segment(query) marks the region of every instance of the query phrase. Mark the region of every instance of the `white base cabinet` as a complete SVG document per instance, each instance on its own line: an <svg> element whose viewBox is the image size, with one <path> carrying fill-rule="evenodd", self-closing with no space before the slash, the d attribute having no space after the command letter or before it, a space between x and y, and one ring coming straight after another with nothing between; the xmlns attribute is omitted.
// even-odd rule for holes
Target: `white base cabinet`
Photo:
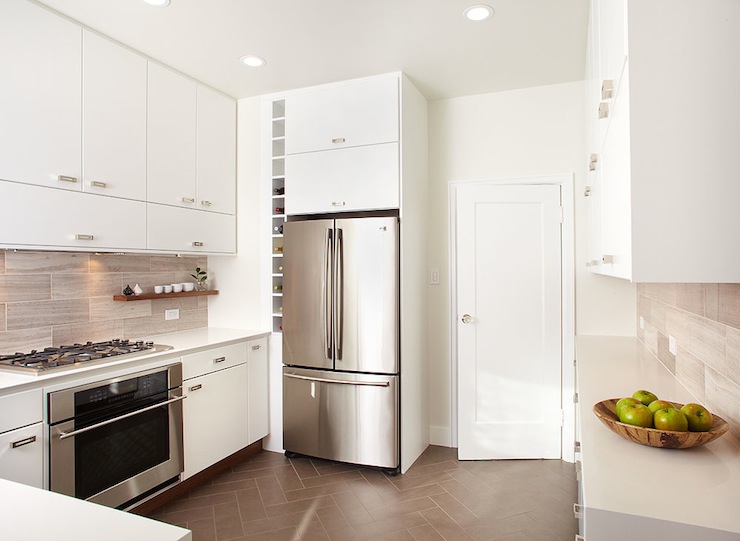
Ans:
<svg viewBox="0 0 740 541"><path fill-rule="evenodd" d="M247 342L248 369L249 437L250 444L266 436L269 432L268 389L268 342L266 337L261 339Z"/></svg>
<svg viewBox="0 0 740 541"><path fill-rule="evenodd" d="M42 411L42 389L35 389L6 396L0 398L0 411L4 412L0 419L0 478L9 480L43 489L43 444Z"/></svg>

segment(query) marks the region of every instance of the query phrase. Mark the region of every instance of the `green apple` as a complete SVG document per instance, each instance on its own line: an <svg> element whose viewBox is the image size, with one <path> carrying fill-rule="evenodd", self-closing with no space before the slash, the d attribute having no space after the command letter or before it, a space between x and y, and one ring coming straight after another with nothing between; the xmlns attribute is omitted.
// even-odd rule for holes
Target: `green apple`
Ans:
<svg viewBox="0 0 740 541"><path fill-rule="evenodd" d="M671 407L659 409L654 413L654 425L656 429L670 431L677 431L684 432L688 430L688 421L686 415L672 406Z"/></svg>
<svg viewBox="0 0 740 541"><path fill-rule="evenodd" d="M633 398L637 399L646 406L659 398L656 395L649 391L645 390L638 390L633 394Z"/></svg>
<svg viewBox="0 0 740 541"><path fill-rule="evenodd" d="M673 404L667 401L663 400L655 400L647 406L654 415L659 409L670 408L676 408Z"/></svg>
<svg viewBox="0 0 740 541"><path fill-rule="evenodd" d="M626 405L631 404L640 404L641 402L635 398L629 397L620 399L615 406L615 413L618 419L619 418L621 409Z"/></svg>
<svg viewBox="0 0 740 541"><path fill-rule="evenodd" d="M705 432L710 430L713 425L713 415L705 408L702 405L694 403L688 403L679 410L684 413L687 419L689 431L696 432Z"/></svg>
<svg viewBox="0 0 740 541"><path fill-rule="evenodd" d="M637 403L639 404L628 404L622 407L619 418L620 422L631 425L642 427L652 427L653 423L653 415L645 404Z"/></svg>

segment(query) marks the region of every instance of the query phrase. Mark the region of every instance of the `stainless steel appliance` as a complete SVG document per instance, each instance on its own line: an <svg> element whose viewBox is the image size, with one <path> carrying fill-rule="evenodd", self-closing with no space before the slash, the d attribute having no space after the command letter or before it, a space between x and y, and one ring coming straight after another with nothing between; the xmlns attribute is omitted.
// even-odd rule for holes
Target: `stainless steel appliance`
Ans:
<svg viewBox="0 0 740 541"><path fill-rule="evenodd" d="M129 375L50 393L48 403L50 459L50 490L113 507L119 507L177 481L183 469L182 396L182 365L178 363Z"/></svg>
<svg viewBox="0 0 740 541"><path fill-rule="evenodd" d="M98 362L108 360L112 357L117 357L117 360L139 356L144 353L150 353L172 349L171 346L156 344L149 342L114 339L110 341L49 347L41 351L33 350L28 353L18 353L0 356L0 369L38 374L48 370L73 369L83 363Z"/></svg>
<svg viewBox="0 0 740 541"><path fill-rule="evenodd" d="M284 224L283 253L283 415L284 447L287 452L384 468L397 472L399 467L399 226L397 217L336 218L291 221Z"/></svg>

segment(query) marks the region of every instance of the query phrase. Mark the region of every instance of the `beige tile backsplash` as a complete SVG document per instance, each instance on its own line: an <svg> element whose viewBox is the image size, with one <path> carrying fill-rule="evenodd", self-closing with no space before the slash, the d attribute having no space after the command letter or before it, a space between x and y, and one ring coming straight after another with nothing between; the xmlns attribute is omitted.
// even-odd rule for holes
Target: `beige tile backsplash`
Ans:
<svg viewBox="0 0 740 541"><path fill-rule="evenodd" d="M139 284L145 292L152 293L154 285L192 281L190 275L196 267L207 268L207 257L189 257L42 252L0 252L0 355L89 340L100 341L115 338L137 338L153 334L204 327L208 325L208 297L160 299L131 302L114 302L113 295L120 294L125 286ZM180 320L164 321L164 311L173 308L180 308Z"/></svg>
<svg viewBox="0 0 740 541"><path fill-rule="evenodd" d="M740 438L740 284L638 284L638 337L645 345L677 378L704 405L727 420L734 434ZM668 336L673 336L677 342L677 355L673 356L668 350ZM640 329L639 316L645 319L645 329Z"/></svg>

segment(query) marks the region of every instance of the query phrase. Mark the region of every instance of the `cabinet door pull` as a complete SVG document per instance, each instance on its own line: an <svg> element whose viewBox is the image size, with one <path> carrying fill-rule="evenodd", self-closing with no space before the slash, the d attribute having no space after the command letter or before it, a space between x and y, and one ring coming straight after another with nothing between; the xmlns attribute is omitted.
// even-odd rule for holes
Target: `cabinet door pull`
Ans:
<svg viewBox="0 0 740 541"><path fill-rule="evenodd" d="M603 255L602 258L602 263L607 264L613 264L614 262L614 256L612 255Z"/></svg>
<svg viewBox="0 0 740 541"><path fill-rule="evenodd" d="M341 207L346 205L346 202L344 201L332 201L332 203L331 203L333 207Z"/></svg>
<svg viewBox="0 0 740 541"><path fill-rule="evenodd" d="M599 105L598 112L598 118L600 119L604 119L608 117L609 115L609 104L605 102L601 102Z"/></svg>
<svg viewBox="0 0 740 541"><path fill-rule="evenodd" d="M15 449L35 442L37 438L36 437L35 435L24 439L16 441L11 443L11 448Z"/></svg>
<svg viewBox="0 0 740 541"><path fill-rule="evenodd" d="M202 384L198 384L188 388L189 391L192 392L199 390L202 388Z"/></svg>
<svg viewBox="0 0 740 541"><path fill-rule="evenodd" d="M90 241L94 240L94 235L80 234L76 234L75 237L76 240L86 240Z"/></svg>
<svg viewBox="0 0 740 541"><path fill-rule="evenodd" d="M75 177L63 175L58 175L57 179L60 181L73 183L77 183L78 179Z"/></svg>
<svg viewBox="0 0 740 541"><path fill-rule="evenodd" d="M107 188L107 184L106 182L98 181L91 181L91 186L101 188Z"/></svg>
<svg viewBox="0 0 740 541"><path fill-rule="evenodd" d="M605 80L602 82L601 93L602 100L608 100L613 98L614 82L613 80Z"/></svg>
<svg viewBox="0 0 740 541"><path fill-rule="evenodd" d="M191 197L182 197L181 200L185 203L195 203L195 198Z"/></svg>
<svg viewBox="0 0 740 541"><path fill-rule="evenodd" d="M199 241L195 241L191 244L195 247L203 247L204 245L204 243Z"/></svg>
<svg viewBox="0 0 740 541"><path fill-rule="evenodd" d="M591 187L590 186L586 186L584 189L584 196L586 197L590 196L591 191Z"/></svg>
<svg viewBox="0 0 740 541"><path fill-rule="evenodd" d="M589 160L589 171L595 171L598 163L598 155L596 154L591 154Z"/></svg>
<svg viewBox="0 0 740 541"><path fill-rule="evenodd" d="M345 142L345 138L341 137L342 138L334 138L332 139L332 143L335 144L343 143Z"/></svg>
<svg viewBox="0 0 740 541"><path fill-rule="evenodd" d="M257 350L261 349L261 345L259 344L255 345L253 345L251 349L253 350Z"/></svg>
<svg viewBox="0 0 740 541"><path fill-rule="evenodd" d="M220 363L226 361L226 357L224 355L223 357L220 357L213 359L214 364L215 363Z"/></svg>
<svg viewBox="0 0 740 541"><path fill-rule="evenodd" d="M212 206L212 202L211 202L207 200L202 200L201 203L202 206L204 206L208 207Z"/></svg>

